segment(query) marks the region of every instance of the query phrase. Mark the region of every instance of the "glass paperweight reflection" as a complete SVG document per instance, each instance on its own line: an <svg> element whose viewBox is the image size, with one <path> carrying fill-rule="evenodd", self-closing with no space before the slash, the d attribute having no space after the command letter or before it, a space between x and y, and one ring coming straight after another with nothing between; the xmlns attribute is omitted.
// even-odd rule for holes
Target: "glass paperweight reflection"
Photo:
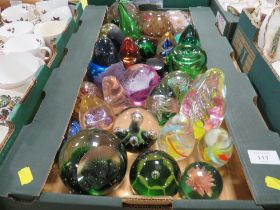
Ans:
<svg viewBox="0 0 280 210"><path fill-rule="evenodd" d="M127 151L136 153L141 152L147 149L153 145L159 136L160 128L156 120L153 115L144 109L140 107L132 107L134 108L129 108L125 110L121 113L119 115L116 119L114 126L114 133L120 138L122 143L125 147Z"/></svg>
<svg viewBox="0 0 280 210"><path fill-rule="evenodd" d="M105 131L93 129L87 129L80 132L76 135L70 138L63 146L59 154L59 174L63 182L72 192L93 195L104 195L116 189L124 177L127 166L127 156L124 148L117 137L111 133Z"/></svg>
<svg viewBox="0 0 280 210"><path fill-rule="evenodd" d="M179 181L181 173L178 165L176 161L170 156L162 151L156 150L154 151L149 151L145 152L138 156L132 165L130 172L130 183L135 193L140 195L149 196L172 196L176 194L178 190Z"/></svg>

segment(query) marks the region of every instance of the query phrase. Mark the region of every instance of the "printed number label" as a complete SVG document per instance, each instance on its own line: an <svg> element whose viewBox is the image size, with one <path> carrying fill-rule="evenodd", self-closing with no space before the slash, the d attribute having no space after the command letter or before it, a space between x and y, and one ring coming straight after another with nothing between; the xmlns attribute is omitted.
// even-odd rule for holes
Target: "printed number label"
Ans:
<svg viewBox="0 0 280 210"><path fill-rule="evenodd" d="M248 154L251 162L253 164L261 164L276 165L280 165L280 162L279 157L276 151L272 150L248 150Z"/></svg>

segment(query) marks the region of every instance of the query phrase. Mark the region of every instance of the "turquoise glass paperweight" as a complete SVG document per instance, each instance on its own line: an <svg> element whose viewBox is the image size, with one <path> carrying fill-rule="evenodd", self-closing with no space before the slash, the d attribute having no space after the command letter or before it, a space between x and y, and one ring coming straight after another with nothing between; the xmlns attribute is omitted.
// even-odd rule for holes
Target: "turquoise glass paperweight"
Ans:
<svg viewBox="0 0 280 210"><path fill-rule="evenodd" d="M178 190L179 181L181 173L178 165L176 161L170 156L166 153L162 151L154 150L156 151L149 151L145 152L138 156L132 165L130 172L130 183L135 193L140 195L149 196L172 196L176 194Z"/></svg>
<svg viewBox="0 0 280 210"><path fill-rule="evenodd" d="M124 177L127 166L127 157L125 149L118 138L113 134L106 131L94 129L87 129L80 132L76 135L68 139L61 149L59 156L59 173L63 182L72 192L77 193L95 195L104 195L116 189Z"/></svg>
<svg viewBox="0 0 280 210"><path fill-rule="evenodd" d="M179 191L182 197L188 199L215 199L219 197L222 191L223 187L223 182L221 177L219 173L214 167L207 163L201 162L195 162L188 166L185 170L180 181L180 189Z"/></svg>

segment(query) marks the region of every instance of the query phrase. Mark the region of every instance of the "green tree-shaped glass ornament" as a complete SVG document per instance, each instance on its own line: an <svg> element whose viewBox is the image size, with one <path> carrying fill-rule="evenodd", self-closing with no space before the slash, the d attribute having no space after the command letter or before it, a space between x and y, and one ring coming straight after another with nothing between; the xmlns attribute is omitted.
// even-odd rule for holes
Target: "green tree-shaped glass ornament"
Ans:
<svg viewBox="0 0 280 210"><path fill-rule="evenodd" d="M120 23L119 25L121 29L125 35L126 36L130 37L134 39L139 39L141 36L140 30L137 24L137 23L127 11L124 6L122 2L119 2L118 6L118 10L120 18Z"/></svg>
<svg viewBox="0 0 280 210"><path fill-rule="evenodd" d="M194 45L187 45L182 43L178 45L168 54L167 59L167 63L169 71L176 71L178 70L186 73L193 79L194 79L205 70L206 70L207 57L205 51L201 49L201 48Z"/></svg>

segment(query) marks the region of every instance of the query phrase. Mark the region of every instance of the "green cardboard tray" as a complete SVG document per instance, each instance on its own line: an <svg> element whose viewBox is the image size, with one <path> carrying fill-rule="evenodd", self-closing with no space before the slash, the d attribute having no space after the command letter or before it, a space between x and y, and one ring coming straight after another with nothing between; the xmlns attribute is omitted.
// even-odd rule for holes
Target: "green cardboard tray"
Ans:
<svg viewBox="0 0 280 210"><path fill-rule="evenodd" d="M188 7L205 6L209 6L210 0L162 0L163 4L163 8L183 8ZM91 5L106 5L108 6L115 2L115 0L88 0L88 4Z"/></svg>
<svg viewBox="0 0 280 210"><path fill-rule="evenodd" d="M218 0L212 0L211 3L211 8L215 16L217 17L217 15L218 11L220 15L221 15L225 22L226 23L224 27L223 31L220 31L222 35L227 37L230 41L231 40L234 34L237 24L239 20L239 17L232 14L224 10L220 4Z"/></svg>
<svg viewBox="0 0 280 210"><path fill-rule="evenodd" d="M236 58L239 65L242 71L248 74L248 76L258 94L258 100L257 102L269 128L279 133L280 135L280 114L279 110L280 104L280 78L274 72L273 67L269 63L255 43L257 36L259 27L251 21L250 16L250 10L245 10L241 14L237 29L232 42L233 47L236 52Z"/></svg>
<svg viewBox="0 0 280 210"><path fill-rule="evenodd" d="M10 134L7 139L5 144L0 152L0 165L3 160L9 151L15 141L23 126L28 123L34 114L35 114L36 108L40 102L42 96L42 92L43 88L46 83L48 78L51 73L50 69L45 65L38 70L38 71L34 77L34 85L32 86L25 99L22 103L17 104L9 115L7 121L11 130Z"/></svg>
<svg viewBox="0 0 280 210"><path fill-rule="evenodd" d="M53 209L111 209L120 209L124 207L130 209L146 208L189 209L212 210L216 209L231 210L237 210L241 209L248 210L275 209L280 209L280 191L265 187L265 176L280 177L279 166L267 165L252 165L247 154L248 149L276 150L279 154L280 145L279 136L271 132L265 127L256 107L253 103L253 98L257 95L246 76L235 69L230 56L232 50L226 38L222 37L214 26L215 18L209 8L190 8L193 20L200 35L202 45L208 55L208 67L217 67L224 70L227 87L227 111L225 119L228 127L232 135L254 200L230 200L226 201L214 200L176 200L169 203L170 198L156 199L157 205L129 205L120 198L115 197L59 194L41 192L43 188L68 125L80 86L85 74L93 50L94 44L103 20L106 7L102 6L88 6L85 10L82 19L82 24L78 32L73 35L68 45L68 52L58 71L53 72L44 89L45 97L32 123L23 127L14 145L0 167L0 209ZM28 166L33 174L33 181L25 185L21 185L18 175L18 170Z"/></svg>

